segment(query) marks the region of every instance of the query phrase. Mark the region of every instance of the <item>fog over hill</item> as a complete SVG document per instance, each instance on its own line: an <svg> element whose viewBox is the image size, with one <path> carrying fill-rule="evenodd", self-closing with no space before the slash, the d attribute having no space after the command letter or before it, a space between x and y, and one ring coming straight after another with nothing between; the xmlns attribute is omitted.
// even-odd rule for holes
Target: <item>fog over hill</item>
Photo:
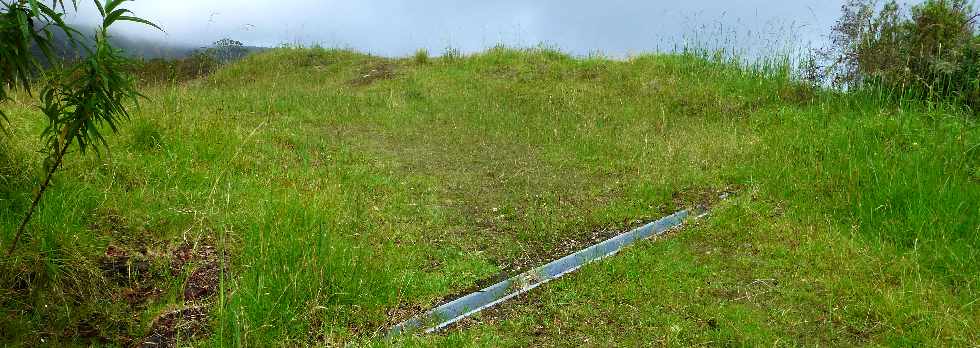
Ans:
<svg viewBox="0 0 980 348"><path fill-rule="evenodd" d="M195 53L212 47L214 42L203 45L194 45L163 40L133 34L124 30L115 30L110 32L110 39L114 46L122 50L130 57L146 59L177 59L186 57ZM75 57L85 52L71 45L65 33L56 29L51 30L53 38L53 47L57 55L63 57ZM89 44L93 42L92 38L97 29L93 26L83 24L76 27L84 36L80 39L82 43ZM264 47L250 46L245 45L241 48L246 52L261 51ZM40 51L36 49L36 54L41 55Z"/></svg>
<svg viewBox="0 0 980 348"><path fill-rule="evenodd" d="M285 43L351 48L364 52L387 56L405 56L422 47L438 54L449 46L466 53L480 51L498 44L523 47L544 44L577 55L586 55L597 51L614 57L633 53L669 50L698 40L705 46L733 48L750 52L769 52L789 46L820 45L839 14L843 0L745 0L694 0L678 2L628 0L593 1L589 0L493 1L462 1L436 0L420 3L401 0L293 0L281 1L259 0L242 1L222 0L170 0L164 1L138 0L127 4L136 14L162 25L166 33L132 24L122 24L118 28L128 36L156 40L168 46L200 47L226 37L241 41L247 45L272 47ZM96 24L98 15L92 6L81 6L70 20L80 23Z"/></svg>

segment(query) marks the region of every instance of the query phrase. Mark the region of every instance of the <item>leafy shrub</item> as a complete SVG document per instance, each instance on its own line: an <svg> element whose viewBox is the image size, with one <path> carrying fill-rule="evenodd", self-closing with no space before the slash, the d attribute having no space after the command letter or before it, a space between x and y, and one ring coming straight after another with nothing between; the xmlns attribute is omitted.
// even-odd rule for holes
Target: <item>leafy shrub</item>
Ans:
<svg viewBox="0 0 980 348"><path fill-rule="evenodd" d="M140 64L136 65L133 72L142 83L148 84L182 82L192 80L209 74L215 71L219 65L218 61L203 53L198 52L188 57L173 60L159 59L155 59L144 61Z"/></svg>
<svg viewBox="0 0 980 348"><path fill-rule="evenodd" d="M40 75L39 109L49 121L42 134L48 155L45 161L46 176L37 190L24 218L19 226L7 253L8 257L13 253L25 229L57 170L71 147L75 146L82 152L91 147L108 146L103 134L103 124L116 133L121 123L130 118L129 107L138 103L142 95L135 89L133 77L129 74L130 62L110 41L109 26L119 22L131 22L144 24L162 30L157 25L138 17L130 16L131 11L121 6L126 0L94 0L102 20L91 45L73 39L79 32L61 19L67 9L62 1L53 1L50 7L38 1L15 1L0 1L0 91L0 102L10 99L6 89L21 87L30 94L32 81ZM52 28L62 32L84 53L77 56L84 58L67 66L57 66L49 71L42 69L41 63L30 48L36 46L49 61L56 61L56 56L52 48Z"/></svg>
<svg viewBox="0 0 980 348"><path fill-rule="evenodd" d="M210 47L203 49L203 51L199 52L222 64L237 60L243 58L251 52L242 42L228 38L224 38L213 43Z"/></svg>
<svg viewBox="0 0 980 348"><path fill-rule="evenodd" d="M881 6L874 0L851 0L843 6L843 15L834 28L831 37L831 47L820 52L819 56L828 63L819 76L830 80L836 86L848 87L875 86L895 91L903 95L933 100L940 99L960 102L976 111L980 109L980 36L975 25L978 17L970 0L929 0L906 9L893 0Z"/></svg>

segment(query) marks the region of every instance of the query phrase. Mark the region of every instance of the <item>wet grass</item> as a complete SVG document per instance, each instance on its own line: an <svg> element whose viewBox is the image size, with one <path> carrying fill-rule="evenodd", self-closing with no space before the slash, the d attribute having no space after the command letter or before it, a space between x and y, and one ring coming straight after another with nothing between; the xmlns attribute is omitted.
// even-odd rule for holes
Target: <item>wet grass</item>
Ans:
<svg viewBox="0 0 980 348"><path fill-rule="evenodd" d="M692 344L968 344L977 342L980 214L980 134L974 122L948 108L898 104L871 94L840 95L799 86L775 69L752 71L690 55L640 56L623 61L572 58L553 51L495 49L470 57L385 59L337 50L280 49L260 54L188 83L149 86L148 101L124 133L113 138L113 153L70 160L42 208L21 251L3 262L0 339L11 343L129 341L145 336L158 314L185 305L181 288L192 271L170 272L174 249L185 242L217 246L225 263L220 292L204 301L210 312L210 336L199 344L230 345L306 344L545 345ZM692 204L723 190L739 191L707 220L660 242L646 243L439 335L382 340L383 329L485 279L516 273L591 242L596 238ZM12 133L1 158L0 225L6 243L40 169L37 117L17 103L11 105ZM109 244L149 260L148 276L115 281L100 267ZM150 284L162 293L132 306L121 301L122 292Z"/></svg>

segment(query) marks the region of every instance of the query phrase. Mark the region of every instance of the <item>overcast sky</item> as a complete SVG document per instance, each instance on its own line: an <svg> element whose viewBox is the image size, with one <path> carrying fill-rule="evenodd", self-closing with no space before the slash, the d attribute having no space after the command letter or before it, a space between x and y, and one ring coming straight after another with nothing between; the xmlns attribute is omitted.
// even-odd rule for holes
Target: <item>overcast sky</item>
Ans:
<svg viewBox="0 0 980 348"><path fill-rule="evenodd" d="M346 47L381 55L407 55L422 47L439 54L448 46L472 53L500 43L512 46L531 46L543 44L576 54L586 54L597 51L610 56L669 49L688 41L701 40L702 44L733 46L750 51L768 50L788 45L803 46L821 41L839 14L842 0L539 0L484 0L478 1L420 0L138 0L127 4L137 15L151 20L163 26L167 34L153 32L127 25L119 29L127 34L162 40L172 44L201 46L228 36L251 45L274 46L285 43L319 44L331 47ZM88 1L81 1L81 12L74 17L75 22L94 23L97 13Z"/></svg>

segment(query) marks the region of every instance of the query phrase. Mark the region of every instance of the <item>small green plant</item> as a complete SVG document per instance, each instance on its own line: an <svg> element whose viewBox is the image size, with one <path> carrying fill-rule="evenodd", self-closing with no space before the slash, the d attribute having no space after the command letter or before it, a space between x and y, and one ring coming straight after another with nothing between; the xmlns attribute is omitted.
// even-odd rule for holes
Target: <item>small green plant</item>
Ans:
<svg viewBox="0 0 980 348"><path fill-rule="evenodd" d="M422 49L417 50L414 55L413 58L416 64L425 65L429 63L430 59L428 50L424 48L420 48Z"/></svg>
<svg viewBox="0 0 980 348"><path fill-rule="evenodd" d="M4 48L0 60L0 80L5 88L0 88L0 102L8 97L5 89L20 86L30 93L31 83L41 76L40 108L48 122L42 136L48 148L48 156L45 162L45 176L17 230L8 252L12 254L51 181L73 144L83 153L88 149L107 145L100 127L106 125L116 133L121 122L130 118L126 103L136 104L141 96L135 88L134 78L129 74L130 61L109 42L109 27L121 21L141 23L160 29L157 25L138 17L131 16L131 11L121 7L125 0L93 1L103 19L91 47L83 45L75 39L78 33L61 19L66 6L61 0L53 0L50 7L35 0L22 0L15 3L3 2L4 10L0 24L0 48ZM51 26L68 34L72 43L84 50L85 58L68 67L45 71L29 49L35 45L43 51L45 58L52 62L57 60L51 50Z"/></svg>
<svg viewBox="0 0 980 348"><path fill-rule="evenodd" d="M145 121L139 121L131 128L133 129L132 136L133 145L138 149L147 150L156 148L162 145L163 136L158 125L152 122L143 120Z"/></svg>

